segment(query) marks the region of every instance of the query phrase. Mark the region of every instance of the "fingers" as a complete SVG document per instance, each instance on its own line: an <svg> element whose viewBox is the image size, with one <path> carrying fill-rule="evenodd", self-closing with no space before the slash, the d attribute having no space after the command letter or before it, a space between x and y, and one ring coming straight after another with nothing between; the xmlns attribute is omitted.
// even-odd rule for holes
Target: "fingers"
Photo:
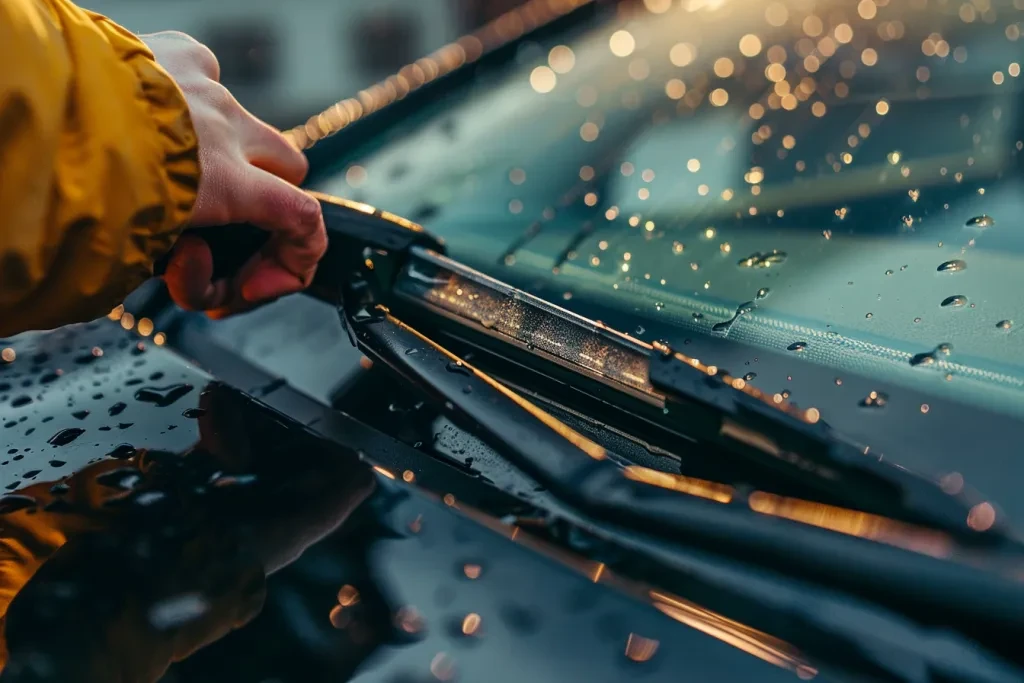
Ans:
<svg viewBox="0 0 1024 683"><path fill-rule="evenodd" d="M305 156L289 142L286 137L270 126L256 119L252 119L252 125L245 144L247 158L252 165L279 177L294 185L300 184L304 179L308 170L308 162Z"/></svg>
<svg viewBox="0 0 1024 683"><path fill-rule="evenodd" d="M177 242L168 264L164 277L169 292L175 303L187 310L207 310L225 305L229 297L229 283L222 281L216 283L212 282L213 270L213 257L209 247L204 240L186 233Z"/></svg>
<svg viewBox="0 0 1024 683"><path fill-rule="evenodd" d="M243 297L246 301L253 302L279 297L302 290L311 283L318 263L327 249L327 238L319 202L301 190L262 169L250 168L238 208L243 220L271 232L271 239L263 250L260 258L238 283Z"/></svg>

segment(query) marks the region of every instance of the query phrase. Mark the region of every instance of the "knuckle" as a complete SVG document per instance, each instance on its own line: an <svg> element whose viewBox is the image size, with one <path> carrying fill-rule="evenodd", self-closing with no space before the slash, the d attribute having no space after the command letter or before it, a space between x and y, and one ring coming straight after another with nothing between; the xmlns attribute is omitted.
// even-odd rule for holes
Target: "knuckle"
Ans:
<svg viewBox="0 0 1024 683"><path fill-rule="evenodd" d="M219 80L220 74L220 66L219 61L214 53L210 48L203 44L193 40L190 46L191 56L199 68L205 75L213 80Z"/></svg>

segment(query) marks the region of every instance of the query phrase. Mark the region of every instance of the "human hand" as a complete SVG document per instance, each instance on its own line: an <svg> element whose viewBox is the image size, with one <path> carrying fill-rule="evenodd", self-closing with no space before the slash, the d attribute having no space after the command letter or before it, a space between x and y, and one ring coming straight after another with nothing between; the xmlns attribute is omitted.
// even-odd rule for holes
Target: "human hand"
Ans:
<svg viewBox="0 0 1024 683"><path fill-rule="evenodd" d="M213 256L206 242L185 232L178 240L168 262L164 278L173 300L185 309L206 311L212 317L220 317L251 308L256 304L304 289L313 279L318 262L326 250L327 240L319 203L295 186L304 179L308 166L305 156L291 145L282 134L246 111L219 81L219 64L210 50L187 35L175 31L140 36L154 53L158 63L173 77L185 95L198 138L202 171L198 197L190 223L191 227L221 226L236 223L251 223L271 233L267 245L231 278L213 282Z"/></svg>

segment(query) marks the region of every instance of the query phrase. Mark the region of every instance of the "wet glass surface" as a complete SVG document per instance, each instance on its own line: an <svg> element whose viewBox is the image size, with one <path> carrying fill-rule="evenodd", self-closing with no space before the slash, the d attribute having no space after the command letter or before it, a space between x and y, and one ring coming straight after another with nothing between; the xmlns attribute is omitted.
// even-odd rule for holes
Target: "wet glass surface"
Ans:
<svg viewBox="0 0 1024 683"><path fill-rule="evenodd" d="M958 477L996 499L1019 524L1024 514L1006 474L1022 472L1011 452L1024 433L1024 345L1016 335L1024 247L1014 226L1022 212L1020 30L1024 6L1010 1L963 5L936 3L650 2L613 12L542 43L526 41L510 64L477 68L473 82L350 153L330 172L321 174L316 188L379 205L419 221L446 240L451 256L486 273L648 342L662 340L803 407L819 409L822 419L901 465L932 475Z"/></svg>

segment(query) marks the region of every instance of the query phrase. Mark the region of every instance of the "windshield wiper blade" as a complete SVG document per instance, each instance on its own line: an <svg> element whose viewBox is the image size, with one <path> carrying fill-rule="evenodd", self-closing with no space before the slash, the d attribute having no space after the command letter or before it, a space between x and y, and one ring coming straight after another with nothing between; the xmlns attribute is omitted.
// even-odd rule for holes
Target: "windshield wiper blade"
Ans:
<svg viewBox="0 0 1024 683"><path fill-rule="evenodd" d="M518 350L515 361L538 368L558 366L561 370L605 387L602 398L613 404L628 401L646 419L690 439L714 445L730 453L768 465L855 508L942 529L965 539L1005 539L1005 530L997 525L982 535L969 528L966 523L971 504L964 498L947 494L937 484L881 459L846 441L821 420L815 409L802 410L763 392L720 369L706 366L660 343L651 346L484 275L429 249L412 246L404 256L404 263L392 286L388 303L430 325L443 318L462 335L470 335L494 349Z"/></svg>

